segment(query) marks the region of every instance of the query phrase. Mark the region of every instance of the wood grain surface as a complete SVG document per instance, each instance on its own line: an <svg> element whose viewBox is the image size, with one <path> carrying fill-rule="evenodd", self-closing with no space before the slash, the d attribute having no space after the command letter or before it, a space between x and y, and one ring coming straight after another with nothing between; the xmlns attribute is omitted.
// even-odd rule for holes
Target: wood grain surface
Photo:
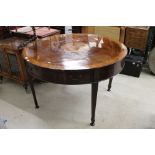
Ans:
<svg viewBox="0 0 155 155"><path fill-rule="evenodd" d="M127 52L127 51L126 47L122 44L97 35L91 34L64 34L62 35L57 35L45 38L41 40L37 40L29 45L30 46L25 47L22 54L25 60L29 62L34 65L45 68L53 69L58 70L76 70L89 69L98 68L110 65L116 63L116 62L121 60L126 56Z"/></svg>

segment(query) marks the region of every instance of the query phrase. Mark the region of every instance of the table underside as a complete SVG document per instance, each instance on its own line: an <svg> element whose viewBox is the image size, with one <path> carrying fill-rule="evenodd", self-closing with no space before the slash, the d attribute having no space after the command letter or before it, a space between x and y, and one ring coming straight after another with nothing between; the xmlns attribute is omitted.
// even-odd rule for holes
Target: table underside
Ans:
<svg viewBox="0 0 155 155"><path fill-rule="evenodd" d="M61 84L67 84L71 85L82 84L94 83L93 82L105 80L116 75L117 74L123 69L124 64L124 60L117 62L114 64L100 68L96 69L77 70L54 70L37 66L30 63L27 63L27 68L30 75L44 81L46 81Z"/></svg>

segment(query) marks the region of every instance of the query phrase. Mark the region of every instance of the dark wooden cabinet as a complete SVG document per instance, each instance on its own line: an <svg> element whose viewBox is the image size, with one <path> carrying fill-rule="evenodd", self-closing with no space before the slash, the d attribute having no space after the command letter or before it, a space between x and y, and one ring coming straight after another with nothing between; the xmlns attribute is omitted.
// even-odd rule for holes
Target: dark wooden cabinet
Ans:
<svg viewBox="0 0 155 155"><path fill-rule="evenodd" d="M18 45L19 47L20 43L24 42L25 40L24 38L10 37L9 38L1 40L0 43L0 76L3 77L9 78L15 80L15 81L24 85L26 85L27 81L27 78L25 68L24 61L22 57L21 56L21 52L22 51L18 50Z"/></svg>
<svg viewBox="0 0 155 155"><path fill-rule="evenodd" d="M2 81L3 77L5 77L14 80L19 83L24 85L26 90L27 88L27 77L25 65L24 60L21 55L22 54L21 49L18 48L21 44L26 42L30 40L34 36L33 32L29 26L30 30L25 32L23 28L12 30L11 31L9 27L0 27L1 32L0 30L1 37L0 42L0 78ZM36 30L36 36L41 39L42 38L49 36L50 36L61 33L59 32L61 31L54 29L49 29L46 27L41 27Z"/></svg>

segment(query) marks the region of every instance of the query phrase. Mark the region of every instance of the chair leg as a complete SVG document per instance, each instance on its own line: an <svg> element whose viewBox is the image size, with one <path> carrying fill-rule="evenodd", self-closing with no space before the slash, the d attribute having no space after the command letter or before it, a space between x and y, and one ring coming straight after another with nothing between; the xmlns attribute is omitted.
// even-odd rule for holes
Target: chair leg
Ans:
<svg viewBox="0 0 155 155"><path fill-rule="evenodd" d="M112 84L113 78L113 77L109 79L109 82L107 91L111 91Z"/></svg>

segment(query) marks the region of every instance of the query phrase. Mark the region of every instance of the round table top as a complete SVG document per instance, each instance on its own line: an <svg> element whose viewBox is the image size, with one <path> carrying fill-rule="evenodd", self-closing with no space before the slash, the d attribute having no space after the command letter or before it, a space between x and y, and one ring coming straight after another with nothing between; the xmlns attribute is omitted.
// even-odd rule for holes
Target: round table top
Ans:
<svg viewBox="0 0 155 155"><path fill-rule="evenodd" d="M63 34L61 35L57 35L49 37L39 40L37 40L29 45L23 49L23 53L22 54L25 60L29 62L34 65L41 67L46 68L57 70L76 70L91 69L98 68L110 65L122 60L126 55L127 51L126 47L122 44L118 42L113 41L107 38L102 37L94 34Z"/></svg>

